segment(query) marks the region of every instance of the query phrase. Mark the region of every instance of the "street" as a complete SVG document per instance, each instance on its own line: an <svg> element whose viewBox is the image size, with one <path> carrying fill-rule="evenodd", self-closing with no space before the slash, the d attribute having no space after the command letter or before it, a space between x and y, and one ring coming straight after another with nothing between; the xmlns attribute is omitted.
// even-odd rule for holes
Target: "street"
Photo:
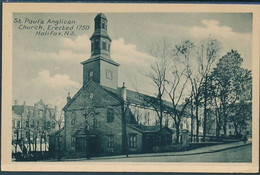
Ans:
<svg viewBox="0 0 260 175"><path fill-rule="evenodd" d="M129 158L124 157L124 158L103 159L96 159L86 160L88 161L109 162L251 162L252 160L252 150L251 145L245 145L247 146L243 146L212 153L207 153L191 155L169 156L171 155L163 156L142 157L133 157L129 156Z"/></svg>

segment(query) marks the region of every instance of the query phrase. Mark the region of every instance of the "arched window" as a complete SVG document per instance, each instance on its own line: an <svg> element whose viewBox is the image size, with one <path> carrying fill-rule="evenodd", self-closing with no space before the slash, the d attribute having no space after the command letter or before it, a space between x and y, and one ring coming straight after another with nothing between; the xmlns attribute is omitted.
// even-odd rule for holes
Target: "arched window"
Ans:
<svg viewBox="0 0 260 175"><path fill-rule="evenodd" d="M103 41L102 44L102 49L107 50L107 45L105 41Z"/></svg>
<svg viewBox="0 0 260 175"><path fill-rule="evenodd" d="M107 122L110 123L114 122L114 109L112 108L108 108L107 111Z"/></svg>
<svg viewBox="0 0 260 175"><path fill-rule="evenodd" d="M108 148L113 148L114 146L114 135L109 135L108 138Z"/></svg>
<svg viewBox="0 0 260 175"><path fill-rule="evenodd" d="M71 121L71 125L75 125L75 122L76 118L74 117L72 117Z"/></svg>
<svg viewBox="0 0 260 175"><path fill-rule="evenodd" d="M102 21L102 29L106 29L105 21Z"/></svg>

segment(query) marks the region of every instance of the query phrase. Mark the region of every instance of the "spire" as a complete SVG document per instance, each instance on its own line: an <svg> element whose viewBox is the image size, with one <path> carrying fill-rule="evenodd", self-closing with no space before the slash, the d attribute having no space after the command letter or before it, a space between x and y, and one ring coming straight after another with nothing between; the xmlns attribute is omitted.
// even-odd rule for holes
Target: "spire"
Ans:
<svg viewBox="0 0 260 175"><path fill-rule="evenodd" d="M99 13L95 18L94 20L95 22L94 32L90 39L91 41L91 57L98 56L100 56L104 58L109 58L110 60L110 50L111 40L107 32L107 20L106 16L102 13Z"/></svg>

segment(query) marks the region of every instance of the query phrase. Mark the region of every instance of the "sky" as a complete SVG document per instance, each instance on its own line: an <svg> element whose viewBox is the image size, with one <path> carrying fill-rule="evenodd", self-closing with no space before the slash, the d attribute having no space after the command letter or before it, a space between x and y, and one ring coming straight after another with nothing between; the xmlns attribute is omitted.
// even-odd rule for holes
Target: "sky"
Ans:
<svg viewBox="0 0 260 175"><path fill-rule="evenodd" d="M25 101L27 105L32 105L41 99L46 103L57 106L59 110L65 105L68 91L73 95L82 87L83 76L82 71L84 67L79 63L90 58L90 38L93 33L95 13L14 13L13 16L14 21L13 26L13 74L12 81L13 85L12 94L13 104L16 99L20 105ZM155 43L165 39L174 45L180 43L185 40L200 41L208 38L209 36L218 40L221 44L221 49L219 55L222 56L232 49L237 50L241 55L244 60L242 67L251 69L252 65L252 14L248 13L106 13L108 24L108 34L112 40L111 47L111 58L119 64L119 87L125 82L127 88L134 90L136 89L147 94L153 95L153 86L149 78L145 76L150 70L150 66L154 59L149 55L148 48L151 43ZM15 23L16 18L24 22L26 18L28 22L23 24L27 26L38 26L37 21L44 21L43 27L47 27L46 23L49 19L54 20L62 19L75 21L74 27L78 25L87 25L91 28L87 30L74 30L74 36L36 36L34 29L27 30L18 28L22 23Z"/></svg>

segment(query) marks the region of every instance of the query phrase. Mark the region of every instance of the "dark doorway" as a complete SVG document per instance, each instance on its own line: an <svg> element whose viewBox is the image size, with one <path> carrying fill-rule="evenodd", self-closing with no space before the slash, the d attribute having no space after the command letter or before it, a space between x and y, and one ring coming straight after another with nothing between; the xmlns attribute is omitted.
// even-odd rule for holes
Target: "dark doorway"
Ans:
<svg viewBox="0 0 260 175"><path fill-rule="evenodd" d="M85 144L86 138L82 137L76 137L76 152L79 152L84 153L85 151Z"/></svg>
<svg viewBox="0 0 260 175"><path fill-rule="evenodd" d="M98 155L99 149L98 145L97 138L96 136L92 137L89 137L88 141L89 139L89 152L91 157L96 156Z"/></svg>
<svg viewBox="0 0 260 175"><path fill-rule="evenodd" d="M76 137L76 152L81 153L89 153L90 156L94 156L98 155L99 149L97 142L97 137L95 136L89 136L88 138L84 137Z"/></svg>
<svg viewBox="0 0 260 175"><path fill-rule="evenodd" d="M154 137L150 136L146 136L144 140L144 143L143 152L148 153L154 152L153 151L154 141Z"/></svg>

